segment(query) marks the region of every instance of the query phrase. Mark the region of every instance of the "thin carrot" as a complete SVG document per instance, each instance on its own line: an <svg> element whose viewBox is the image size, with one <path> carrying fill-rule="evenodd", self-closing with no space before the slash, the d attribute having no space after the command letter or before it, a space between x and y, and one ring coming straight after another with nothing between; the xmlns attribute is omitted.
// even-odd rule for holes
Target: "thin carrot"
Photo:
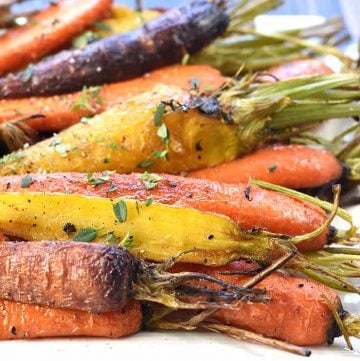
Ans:
<svg viewBox="0 0 360 361"><path fill-rule="evenodd" d="M81 32L88 27L91 23L104 17L111 8L111 0L83 0L79 1L69 0L65 0L50 5L48 8L34 16L29 20L29 24L20 28L10 30L0 37L0 46L1 50L0 61L0 74L16 70L26 65L39 59L53 51L58 50L71 40L75 35Z"/></svg>
<svg viewBox="0 0 360 361"><path fill-rule="evenodd" d="M117 338L127 336L135 333L139 331L141 327L142 317L141 307L139 301L130 301L122 310L97 314L84 311L55 308L28 304L23 304L4 300L0 300L0 340L19 339L27 339L51 337L72 337L77 336Z"/></svg>
<svg viewBox="0 0 360 361"><path fill-rule="evenodd" d="M266 289L271 301L266 304L255 304L245 303L238 306L234 309L221 309L212 316L222 323L242 328L297 345L320 345L326 343L332 343L333 338L341 335L333 316L324 299L324 295L332 302L341 314L343 312L340 299L334 291L327 287L312 280L282 274L275 271L257 285ZM226 275L221 272L248 272L250 267L242 262L234 262L226 266L218 267L210 267L186 264L174 266L173 271L196 271L208 274L239 285L243 284L252 277L245 275Z"/></svg>
<svg viewBox="0 0 360 361"><path fill-rule="evenodd" d="M322 225L326 219L326 214L322 209L309 203L294 199L280 193L261 189L255 186L248 187L242 184L230 185L220 183L169 175L164 175L152 184L155 186L151 189L145 186L140 174L125 175L121 174L112 174L105 176L105 181L100 181L98 186L93 185L96 179L104 179L104 174L99 173L91 175L92 182L86 174L76 173L57 173L44 175L38 174L31 175L31 181L27 188L22 188L21 185L23 176L8 176L0 178L0 191L9 192L32 192L36 191L59 192L68 192L85 195L115 198L124 196L144 202L150 198L155 202L172 205L185 206L202 211L211 212L227 216L233 220L238 226L248 230L257 227L264 228L272 232L293 235L305 234L316 229ZM316 238L305 241L298 246L300 250L312 250L321 249L327 242L332 232L328 230Z"/></svg>
<svg viewBox="0 0 360 361"><path fill-rule="evenodd" d="M251 177L290 188L297 189L320 187L330 182L336 181L342 177L343 169L340 163L332 153L328 151L313 148L303 145L277 145L272 147L262 148L239 159L213 167L189 172L190 177L228 183L247 183Z"/></svg>
<svg viewBox="0 0 360 361"><path fill-rule="evenodd" d="M261 79L264 82L273 82L277 80L284 80L302 77L302 76L328 74L333 73L333 70L327 66L324 62L317 59L307 59L300 59L296 60L286 63L274 66L270 68L266 71L266 74L270 74L272 76L262 76Z"/></svg>
<svg viewBox="0 0 360 361"><path fill-rule="evenodd" d="M196 83L199 84L200 91L206 90L207 86L217 90L225 81L225 77L222 76L218 70L205 65L193 65L183 66L175 65L156 70L138 78L132 80L120 82L104 86L97 92L96 96L92 96L90 92L84 93L80 92L64 95L45 97L34 97L18 99L0 100L0 122L10 121L16 119L25 118L33 114L41 114L45 117L28 120L27 124L38 131L58 131L68 127L73 124L78 122L83 116L93 115L124 101L143 92L151 90L158 83L162 83L170 85L176 85L182 88L191 89L191 81L196 79ZM88 101L87 107L80 100L85 96Z"/></svg>

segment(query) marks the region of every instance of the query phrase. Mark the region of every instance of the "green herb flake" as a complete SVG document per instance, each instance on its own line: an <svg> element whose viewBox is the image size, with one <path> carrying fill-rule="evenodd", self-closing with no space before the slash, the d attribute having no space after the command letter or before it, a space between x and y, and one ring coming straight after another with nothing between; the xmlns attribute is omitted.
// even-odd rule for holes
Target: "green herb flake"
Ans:
<svg viewBox="0 0 360 361"><path fill-rule="evenodd" d="M84 86L81 93L78 97L76 102L72 105L71 109L72 113L80 109L84 109L88 110L95 113L96 109L91 105L91 100L94 100L96 104L101 104L104 102L103 101L99 94L101 89L101 87L100 86L88 87Z"/></svg>
<svg viewBox="0 0 360 361"><path fill-rule="evenodd" d="M147 189L154 189L162 179L162 177L156 174L145 172L141 175L140 174L140 178Z"/></svg>
<svg viewBox="0 0 360 361"><path fill-rule="evenodd" d="M137 167L140 168L146 168L150 167L155 164L155 161L151 159L146 159L137 164Z"/></svg>
<svg viewBox="0 0 360 361"><path fill-rule="evenodd" d="M130 235L130 231L128 231L126 235L124 237L119 244L120 246L128 248L132 248L133 246L133 236Z"/></svg>
<svg viewBox="0 0 360 361"><path fill-rule="evenodd" d="M28 175L24 176L21 180L21 188L29 188L29 187L33 182L32 177L31 175Z"/></svg>
<svg viewBox="0 0 360 361"><path fill-rule="evenodd" d="M273 164L275 165L270 165L272 166L268 167L268 171L269 173L273 173L278 167L278 165L277 164Z"/></svg>
<svg viewBox="0 0 360 361"><path fill-rule="evenodd" d="M107 188L107 193L113 192L117 190L118 188L115 184L111 183L110 184L108 190Z"/></svg>
<svg viewBox="0 0 360 361"><path fill-rule="evenodd" d="M113 205L113 211L117 219L121 222L125 222L127 218L127 206L125 202L126 201L121 200L120 201Z"/></svg>
<svg viewBox="0 0 360 361"><path fill-rule="evenodd" d="M102 173L101 172L101 176L96 178L93 173L89 173L87 174L87 178L88 184L93 185L96 187L97 186L101 184L103 184L109 181L110 177L110 176L113 172L106 171Z"/></svg>
<svg viewBox="0 0 360 361"><path fill-rule="evenodd" d="M91 242L96 239L98 232L96 229L89 227L86 228L82 229L73 237L73 241L82 242Z"/></svg>
<svg viewBox="0 0 360 361"><path fill-rule="evenodd" d="M153 202L153 201L152 197L150 197L146 200L145 205L147 207L149 207Z"/></svg>
<svg viewBox="0 0 360 361"><path fill-rule="evenodd" d="M100 34L90 30L83 32L82 34L74 38L72 42L72 46L75 48L82 49L86 47L89 44L101 38Z"/></svg>
<svg viewBox="0 0 360 361"><path fill-rule="evenodd" d="M112 30L111 26L103 22L98 21L94 21L92 24L92 26L93 26L99 30L106 32L112 32Z"/></svg>
<svg viewBox="0 0 360 361"><path fill-rule="evenodd" d="M187 54L184 54L183 58L182 56L181 64L184 65L188 64L190 58L190 54L189 53L185 53Z"/></svg>
<svg viewBox="0 0 360 361"><path fill-rule="evenodd" d="M114 236L114 231L109 231L100 237L100 238L104 239L104 243L109 245L110 244L116 244L118 243L118 239Z"/></svg>
<svg viewBox="0 0 360 361"><path fill-rule="evenodd" d="M165 109L165 105L164 103L160 103L156 109L154 116L154 120L153 118L154 124L157 128L158 127L161 125L162 119Z"/></svg>
<svg viewBox="0 0 360 361"><path fill-rule="evenodd" d="M103 163L106 164L110 163L110 159L106 157L106 158L103 159Z"/></svg>
<svg viewBox="0 0 360 361"><path fill-rule="evenodd" d="M111 141L109 145L110 149L114 150L118 150L119 149L118 145L115 141Z"/></svg>
<svg viewBox="0 0 360 361"><path fill-rule="evenodd" d="M166 161L168 161L168 150L166 149L162 150L157 150L152 153L152 154L155 158L160 159Z"/></svg>
<svg viewBox="0 0 360 361"><path fill-rule="evenodd" d="M26 82L30 81L34 73L34 66L31 64L29 64L27 68L22 72L21 76L21 80L26 83Z"/></svg>
<svg viewBox="0 0 360 361"><path fill-rule="evenodd" d="M162 139L164 143L168 143L169 139L169 132L167 126L166 128L166 124L163 123L158 129L157 131L157 135Z"/></svg>

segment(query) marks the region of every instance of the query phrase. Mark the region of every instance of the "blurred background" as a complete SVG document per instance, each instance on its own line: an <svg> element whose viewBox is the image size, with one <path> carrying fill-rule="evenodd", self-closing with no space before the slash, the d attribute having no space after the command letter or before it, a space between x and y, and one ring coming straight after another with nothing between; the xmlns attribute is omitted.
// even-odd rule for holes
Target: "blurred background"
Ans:
<svg viewBox="0 0 360 361"><path fill-rule="evenodd" d="M341 16L344 18L348 29L354 39L360 39L360 23L359 19L360 9L360 0L284 0L284 4L282 6L271 12L268 14L285 15L307 14L316 15L320 15L328 17ZM171 7L185 0L143 0L144 7ZM41 8L45 3L50 2L43 0L28 0L20 4L15 5L14 9L21 12L25 8L29 7L32 8L37 7ZM135 6L135 0L116 0L117 3L125 4L131 6ZM9 0L0 0L0 3L8 1Z"/></svg>

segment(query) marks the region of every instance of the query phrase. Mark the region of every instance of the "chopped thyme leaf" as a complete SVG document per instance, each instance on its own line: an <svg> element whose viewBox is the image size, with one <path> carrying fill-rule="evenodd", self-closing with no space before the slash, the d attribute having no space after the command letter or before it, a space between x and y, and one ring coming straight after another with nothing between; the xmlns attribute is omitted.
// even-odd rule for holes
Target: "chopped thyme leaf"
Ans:
<svg viewBox="0 0 360 361"><path fill-rule="evenodd" d="M98 232L98 230L93 229L95 228L88 227L87 228L81 229L73 238L74 241L81 242L91 242L96 239Z"/></svg>
<svg viewBox="0 0 360 361"><path fill-rule="evenodd" d="M276 165L275 163L273 166L272 164L269 168L268 166L268 172L271 173L275 171L278 167L277 163Z"/></svg>
<svg viewBox="0 0 360 361"><path fill-rule="evenodd" d="M155 158L160 159L166 161L168 161L168 150L166 149L162 150L158 150L153 152L152 154Z"/></svg>
<svg viewBox="0 0 360 361"><path fill-rule="evenodd" d="M26 82L30 81L33 75L34 71L34 66L31 64L29 64L26 69L22 72L21 76L21 80L26 83Z"/></svg>
<svg viewBox="0 0 360 361"><path fill-rule="evenodd" d="M113 150L118 150L118 148L119 148L117 143L115 141L111 141L109 145L109 147Z"/></svg>
<svg viewBox="0 0 360 361"><path fill-rule="evenodd" d="M92 112L96 112L94 108L91 104L91 99L95 100L96 104L102 104L102 100L99 94L101 88L100 86L88 87L84 86L81 93L78 97L76 102L72 105L71 110L72 112L81 109L86 109Z"/></svg>
<svg viewBox="0 0 360 361"><path fill-rule="evenodd" d="M153 201L152 197L150 197L146 200L145 205L147 207L149 207L153 202Z"/></svg>
<svg viewBox="0 0 360 361"><path fill-rule="evenodd" d="M140 174L140 178L147 189L154 189L162 179L162 177L156 174L145 172L141 175Z"/></svg>
<svg viewBox="0 0 360 361"><path fill-rule="evenodd" d="M165 123L164 123L158 128L157 133L157 135L162 139L165 144L167 144L169 140L169 132L167 127Z"/></svg>
<svg viewBox="0 0 360 361"><path fill-rule="evenodd" d="M28 175L24 176L21 180L21 188L28 188L32 183L33 182L32 177L31 175Z"/></svg>
<svg viewBox="0 0 360 361"><path fill-rule="evenodd" d="M112 183L111 182L107 191L108 193L116 191L118 188L115 184Z"/></svg>
<svg viewBox="0 0 360 361"><path fill-rule="evenodd" d="M154 120L154 125L158 127L159 126L161 125L163 115L165 110L165 106L164 103L160 103L156 109L154 116L153 122Z"/></svg>
<svg viewBox="0 0 360 361"><path fill-rule="evenodd" d="M110 159L106 157L106 158L103 159L103 163L107 164L108 163L110 162Z"/></svg>
<svg viewBox="0 0 360 361"><path fill-rule="evenodd" d="M118 239L114 236L114 231L108 231L103 235L99 238L104 238L104 243L107 244L116 244L118 243Z"/></svg>
<svg viewBox="0 0 360 361"><path fill-rule="evenodd" d="M93 185L96 187L97 186L104 183L108 182L110 178L110 176L113 172L106 171L102 173L100 177L96 178L94 177L93 173L89 173L87 174L87 178L88 184Z"/></svg>
<svg viewBox="0 0 360 361"><path fill-rule="evenodd" d="M100 34L90 30L87 30L78 36L74 38L72 42L72 46L75 48L82 49L86 47L89 44L101 38Z"/></svg>
<svg viewBox="0 0 360 361"><path fill-rule="evenodd" d="M112 30L111 26L103 22L99 21L94 21L91 25L98 29L99 30L106 32L111 32Z"/></svg>
<svg viewBox="0 0 360 361"><path fill-rule="evenodd" d="M146 159L137 164L137 167L142 168L146 168L150 167L155 164L155 161L151 159Z"/></svg>
<svg viewBox="0 0 360 361"><path fill-rule="evenodd" d="M133 236L130 236L130 231L128 231L124 238L122 240L119 244L121 246L128 248L132 248L133 246Z"/></svg>
<svg viewBox="0 0 360 361"><path fill-rule="evenodd" d="M126 201L121 200L120 201L114 204L113 207L113 211L117 219L121 222L125 222L127 218L127 206L125 202Z"/></svg>

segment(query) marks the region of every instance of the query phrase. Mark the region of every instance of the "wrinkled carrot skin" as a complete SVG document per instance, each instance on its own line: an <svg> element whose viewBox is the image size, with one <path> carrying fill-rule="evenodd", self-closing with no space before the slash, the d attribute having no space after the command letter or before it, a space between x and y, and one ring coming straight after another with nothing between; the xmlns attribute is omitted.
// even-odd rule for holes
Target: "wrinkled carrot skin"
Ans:
<svg viewBox="0 0 360 361"><path fill-rule="evenodd" d="M207 168L195 171L189 172L190 177L228 183L247 183L250 177L257 179L295 189L310 188L317 188L342 177L342 167L340 163L332 153L324 150L310 148L304 145L278 145L272 147L262 148L239 159L211 168Z"/></svg>
<svg viewBox="0 0 360 361"><path fill-rule="evenodd" d="M0 37L0 47L1 51L0 62L0 74L16 70L38 60L44 56L63 47L66 44L77 34L86 29L91 23L104 17L110 12L112 0L83 0L79 1L71 0L64 0L52 5L29 20L29 25L24 26L16 29L12 29Z"/></svg>
<svg viewBox="0 0 360 361"><path fill-rule="evenodd" d="M274 77L268 76L262 76L260 81L267 82L273 82L277 80L284 80L296 78L309 75L313 75L330 74L334 71L321 61L317 59L299 59L286 63L282 64L269 68L265 73L270 74Z"/></svg>
<svg viewBox="0 0 360 361"><path fill-rule="evenodd" d="M221 309L214 314L214 318L222 323L239 327L300 346L321 345L332 341L333 337L340 336L331 312L323 298L323 294L337 307L341 310L341 303L337 294L329 288L312 280L282 274L278 272L274 272L256 286L266 289L271 299L269 303L241 303L234 309ZM244 284L252 276L240 275L224 275L218 272L249 270L249 267L242 262L234 262L229 265L215 268L203 266L186 264L175 266L172 271L190 271L203 272L238 285Z"/></svg>
<svg viewBox="0 0 360 361"><path fill-rule="evenodd" d="M245 196L246 185L241 184L233 185L169 175L163 175L163 178L154 189L150 190L145 187L140 174L112 174L108 182L95 187L88 184L86 174L76 173L57 173L45 175L37 174L32 175L32 182L28 188L21 188L21 182L22 176L10 176L0 177L0 191L7 192L27 192L31 191L64 192L71 192L77 194L114 198L123 196L145 202L150 197L156 202L172 205L190 207L202 211L211 212L227 216L233 220L237 225L247 230L257 227L264 228L272 232L294 235L304 234L314 230L321 226L327 218L325 212L317 206L295 199L280 193L262 189L255 186L250 186L249 199ZM327 242L327 231L317 237L306 241L298 245L299 250L312 250L321 249ZM117 189L109 193L109 184L115 185ZM101 174L94 174L95 179Z"/></svg>
<svg viewBox="0 0 360 361"><path fill-rule="evenodd" d="M140 330L142 321L142 313L140 303L136 301L131 301L120 311L96 314L83 311L56 308L26 304L22 304L8 301L0 300L0 340L21 339L28 339L52 337L73 337L77 336L117 338L127 336L135 333Z"/></svg>
<svg viewBox="0 0 360 361"><path fill-rule="evenodd" d="M79 102L80 92L64 95L44 97L33 97L18 99L0 100L0 123L29 116L33 114L41 114L45 117L28 120L27 124L37 131L59 131L79 121L83 116L94 115L101 112L134 96L150 90L158 83L163 83L169 85L175 85L185 89L191 89L191 81L194 77L199 80L200 88L202 92L206 86L210 86L217 90L225 81L225 77L217 70L205 65L175 65L156 70L138 78L132 80L120 82L103 86L99 93L99 97L102 103L97 103L95 98L88 96L92 109L79 109L75 111L71 110L73 106Z"/></svg>

